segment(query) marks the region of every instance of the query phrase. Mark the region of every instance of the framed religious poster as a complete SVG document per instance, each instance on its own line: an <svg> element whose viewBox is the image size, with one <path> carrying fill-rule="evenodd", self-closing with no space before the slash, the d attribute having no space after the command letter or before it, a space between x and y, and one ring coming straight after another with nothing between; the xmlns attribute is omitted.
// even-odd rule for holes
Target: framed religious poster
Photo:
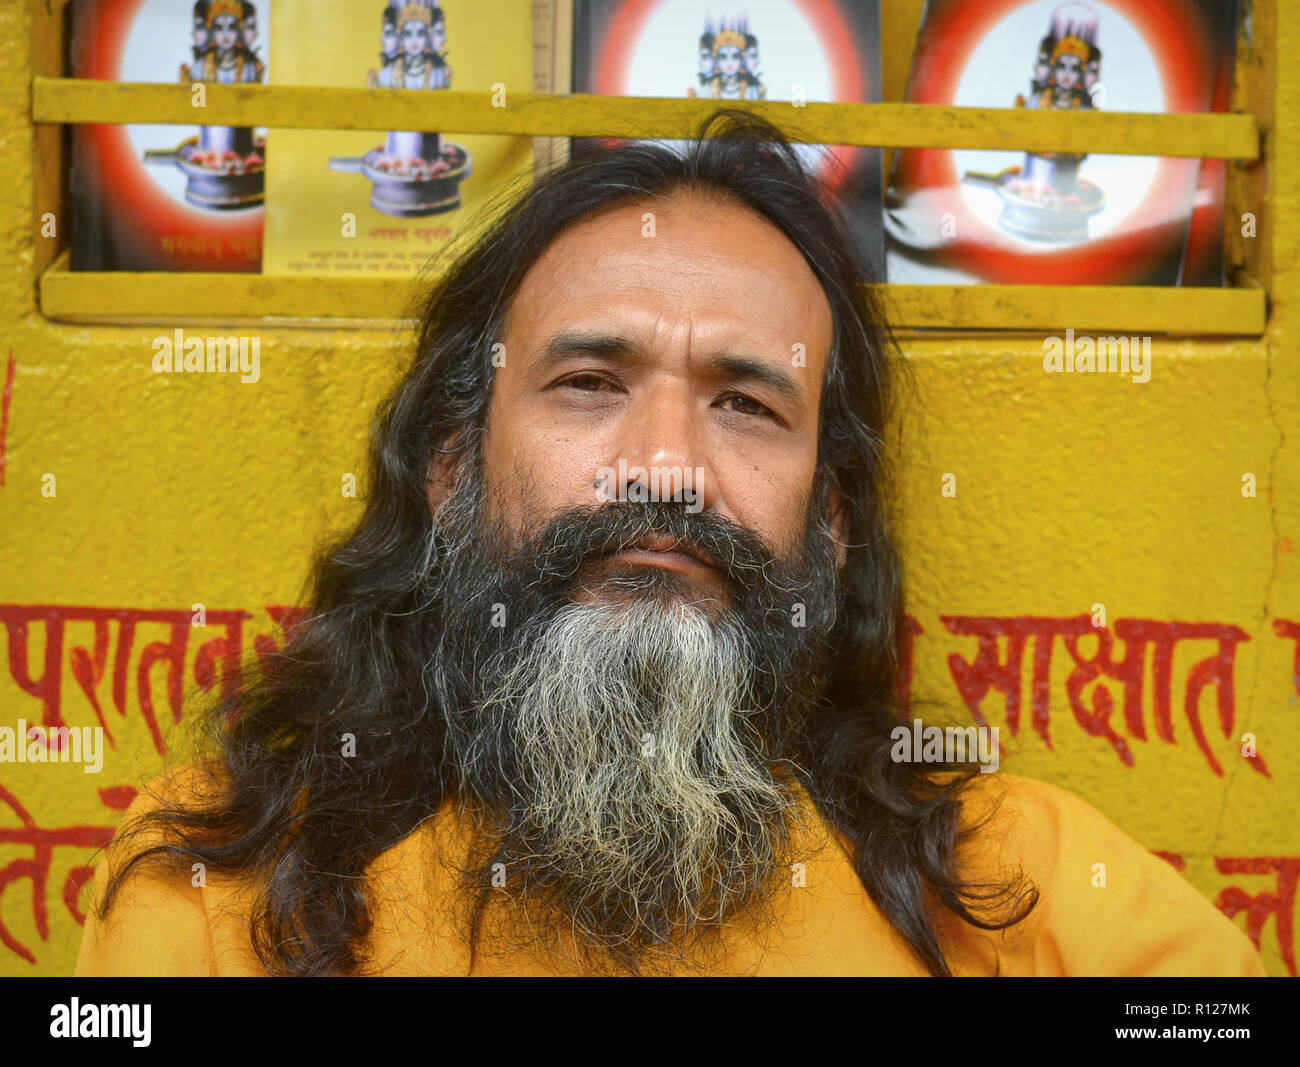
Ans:
<svg viewBox="0 0 1300 1067"><path fill-rule="evenodd" d="M276 130L276 161L268 176L268 210L264 274L414 275L439 251L487 219L477 210L509 183L532 181L532 138L462 134L444 130L330 131ZM434 92L454 89L492 93L497 106L508 106L510 93L528 93L533 33L529 0L442 0L276 0L277 75L282 84Z"/></svg>
<svg viewBox="0 0 1300 1067"><path fill-rule="evenodd" d="M249 128L206 125L130 125L73 125L71 186L74 213L71 258L72 270L152 270L257 271L261 265L267 152L265 135ZM201 116L206 86L263 82L268 78L266 33L273 0L75 0L72 4L71 73L73 77L131 82L180 82L191 86L196 115Z"/></svg>
<svg viewBox="0 0 1300 1067"><path fill-rule="evenodd" d="M1148 156L919 149L900 150L895 156L885 209L888 279L897 283L1223 284L1222 230L1225 172L1221 161L1161 157L1154 143ZM1226 110L1233 58L1236 0L928 0L921 23L907 97L908 102L969 107L1165 113Z"/></svg>
<svg viewBox="0 0 1300 1067"><path fill-rule="evenodd" d="M572 56L571 92L602 95L747 100L878 102L880 98L880 46L879 7L876 0L748 0L744 3L703 0L573 0L571 48L556 49ZM878 278L883 258L880 218L882 157L878 149L843 146L799 145L797 150L821 184L853 238L863 265ZM602 140L577 138L571 143L574 154L599 150Z"/></svg>

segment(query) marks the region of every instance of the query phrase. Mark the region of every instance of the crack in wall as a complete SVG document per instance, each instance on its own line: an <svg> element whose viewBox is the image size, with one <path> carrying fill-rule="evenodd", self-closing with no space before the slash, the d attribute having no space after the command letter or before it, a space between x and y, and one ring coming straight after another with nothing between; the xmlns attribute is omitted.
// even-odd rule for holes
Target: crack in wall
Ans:
<svg viewBox="0 0 1300 1067"><path fill-rule="evenodd" d="M1268 484L1269 525L1271 544L1269 572L1264 584L1259 625L1254 636L1258 642L1271 632L1270 622L1272 598L1280 567L1279 552L1280 528L1275 490L1279 458L1286 445L1286 433L1277 412L1272 388L1274 348L1272 337L1266 333L1262 341L1265 365L1262 385L1266 411L1278 438L1270 453L1267 472ZM1238 717L1237 724L1243 728L1247 720L1256 720L1264 657L1262 644L1256 644L1250 692L1244 715ZM1216 819L1211 852L1217 852L1223 840L1223 826L1230 794L1239 777L1241 761L1234 760L1229 766L1230 772L1223 785L1220 810Z"/></svg>

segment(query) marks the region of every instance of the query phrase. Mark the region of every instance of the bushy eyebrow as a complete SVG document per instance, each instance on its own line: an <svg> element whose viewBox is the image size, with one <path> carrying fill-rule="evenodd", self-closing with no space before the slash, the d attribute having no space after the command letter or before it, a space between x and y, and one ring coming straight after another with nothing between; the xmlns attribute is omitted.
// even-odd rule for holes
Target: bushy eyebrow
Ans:
<svg viewBox="0 0 1300 1067"><path fill-rule="evenodd" d="M611 362L633 363L649 361L650 354L643 345L622 335L580 331L563 331L550 339L534 354L534 369L541 370L576 355L593 355ZM718 352L703 357L699 363L704 369L721 372L730 378L757 381L769 387L793 404L802 407L806 400L804 392L794 377L779 367L750 353Z"/></svg>

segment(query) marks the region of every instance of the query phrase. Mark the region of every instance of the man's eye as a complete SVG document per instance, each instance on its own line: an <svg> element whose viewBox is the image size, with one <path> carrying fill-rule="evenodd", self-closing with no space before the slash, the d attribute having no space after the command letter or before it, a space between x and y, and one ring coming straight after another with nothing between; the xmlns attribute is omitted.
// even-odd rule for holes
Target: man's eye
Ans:
<svg viewBox="0 0 1300 1067"><path fill-rule="evenodd" d="M761 415L769 413L769 409L751 398L747 397L742 394L731 394L721 399L723 403L738 402L741 407L733 408L737 413L749 415Z"/></svg>
<svg viewBox="0 0 1300 1067"><path fill-rule="evenodd" d="M609 384L606 380L596 375L584 374L567 379L560 384L564 387L571 387L581 391L594 392Z"/></svg>

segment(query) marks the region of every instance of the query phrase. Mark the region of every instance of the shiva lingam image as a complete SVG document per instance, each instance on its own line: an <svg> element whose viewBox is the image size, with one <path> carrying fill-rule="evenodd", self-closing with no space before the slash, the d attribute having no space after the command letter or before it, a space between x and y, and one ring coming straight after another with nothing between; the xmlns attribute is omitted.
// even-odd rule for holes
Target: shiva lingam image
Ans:
<svg viewBox="0 0 1300 1067"><path fill-rule="evenodd" d="M395 217L414 217L441 213L461 207L459 184L473 172L470 154L463 146L443 139L441 133L389 130L383 143L360 157L335 157L328 162L331 170L363 174L372 184L370 203L375 210ZM446 26L443 10L428 0L390 0L382 15L380 70L368 72L367 87L437 90L451 88L452 69L445 58Z"/></svg>
<svg viewBox="0 0 1300 1067"><path fill-rule="evenodd" d="M194 135L172 149L147 149L144 159L147 163L176 165L187 177L185 199L200 208L227 210L257 206L263 203L266 150L265 138L255 138L251 128L204 126ZM193 13L193 65L181 64L179 81L230 84L261 82L265 67L255 54L257 23L255 7L249 0L196 0Z"/></svg>
<svg viewBox="0 0 1300 1067"><path fill-rule="evenodd" d="M1004 203L998 226L1023 239L1045 242L1076 242L1088 238L1088 220L1104 208L1105 198L1103 190L1078 174L1085 155L1026 153L1023 166L1012 167L995 174L967 172L962 181L994 189ZM1079 3L1068 3L1054 10L1047 35L1041 40L1028 102L1023 94L1016 97L1015 107L1093 110L1092 92L1099 79L1101 52L1097 44L1098 18L1089 8Z"/></svg>

